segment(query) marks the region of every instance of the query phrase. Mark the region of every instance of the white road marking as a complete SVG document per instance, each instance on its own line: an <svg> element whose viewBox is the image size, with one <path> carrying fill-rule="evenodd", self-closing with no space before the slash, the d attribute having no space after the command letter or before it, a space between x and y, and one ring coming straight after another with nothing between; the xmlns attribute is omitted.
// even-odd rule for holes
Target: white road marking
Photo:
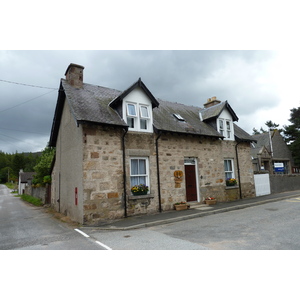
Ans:
<svg viewBox="0 0 300 300"><path fill-rule="evenodd" d="M89 238L89 235L88 235L80 230L78 229L73 229L83 235L85 237Z"/></svg>
<svg viewBox="0 0 300 300"><path fill-rule="evenodd" d="M108 250L113 250L111 248L102 243L98 241L94 241L97 243L101 246Z"/></svg>
<svg viewBox="0 0 300 300"><path fill-rule="evenodd" d="M112 250L111 248L104 244L96 240L95 242L104 248L108 250ZM78 232L82 235L87 238L89 238L91 237L82 231L78 229L73 229Z"/></svg>

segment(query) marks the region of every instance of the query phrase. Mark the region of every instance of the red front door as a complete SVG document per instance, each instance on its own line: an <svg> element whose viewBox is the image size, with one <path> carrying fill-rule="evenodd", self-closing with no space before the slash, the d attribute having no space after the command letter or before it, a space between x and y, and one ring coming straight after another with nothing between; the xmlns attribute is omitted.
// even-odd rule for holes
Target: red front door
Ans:
<svg viewBox="0 0 300 300"><path fill-rule="evenodd" d="M187 201L197 201L197 193L196 176L195 165L185 165L185 173L186 189L186 193Z"/></svg>

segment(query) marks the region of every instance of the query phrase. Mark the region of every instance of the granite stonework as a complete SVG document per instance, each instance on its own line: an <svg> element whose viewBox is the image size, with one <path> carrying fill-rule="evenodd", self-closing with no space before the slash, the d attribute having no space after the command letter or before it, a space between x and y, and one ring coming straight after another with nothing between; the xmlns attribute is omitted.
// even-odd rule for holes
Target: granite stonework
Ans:
<svg viewBox="0 0 300 300"><path fill-rule="evenodd" d="M224 202L234 200L239 197L239 188L234 188L235 194L229 193L225 183L224 164L224 158L233 158L236 164L235 149L236 142L196 136L172 134L167 133L161 135L158 139L158 153L161 188L161 204L162 210L172 210L175 202L186 201L185 171L184 158L196 158L199 190L199 197L198 202L203 202L206 197L214 197L220 202ZM96 224L105 220L112 220L124 217L123 157L122 140L123 130L111 127L90 126L83 128L83 214L84 224ZM154 133L138 133L128 132L125 136L126 196L127 216L154 213L159 210L157 165L156 148L156 140L158 136ZM130 190L130 161L131 157L147 157L149 161L149 177L150 195L140 196L132 196ZM251 169L250 150L248 143L238 145L242 192L243 197L254 197L253 173ZM174 171L182 171L183 177L178 181L174 176Z"/></svg>

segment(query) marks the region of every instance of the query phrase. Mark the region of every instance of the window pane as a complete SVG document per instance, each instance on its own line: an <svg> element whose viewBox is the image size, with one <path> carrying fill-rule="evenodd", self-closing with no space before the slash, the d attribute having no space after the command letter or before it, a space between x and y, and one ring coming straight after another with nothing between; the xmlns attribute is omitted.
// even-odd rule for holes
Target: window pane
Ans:
<svg viewBox="0 0 300 300"><path fill-rule="evenodd" d="M146 160L142 159L140 159L139 162L139 174L146 174Z"/></svg>
<svg viewBox="0 0 300 300"><path fill-rule="evenodd" d="M220 130L223 130L224 126L223 124L223 120L219 120L219 124Z"/></svg>
<svg viewBox="0 0 300 300"><path fill-rule="evenodd" d="M131 175L137 175L139 174L138 169L138 159L132 159L131 162Z"/></svg>
<svg viewBox="0 0 300 300"><path fill-rule="evenodd" d="M127 104L127 112L129 116L136 116L136 108L134 104Z"/></svg>
<svg viewBox="0 0 300 300"><path fill-rule="evenodd" d="M140 129L142 129L146 130L147 128L147 120L143 119L141 119L140 122Z"/></svg>
<svg viewBox="0 0 300 300"><path fill-rule="evenodd" d="M141 113L141 117L145 118L149 118L148 107L144 106L143 106L140 107Z"/></svg>
<svg viewBox="0 0 300 300"><path fill-rule="evenodd" d="M227 130L230 131L230 122L228 121L226 121Z"/></svg>
<svg viewBox="0 0 300 300"><path fill-rule="evenodd" d="M234 178L233 177L233 173L231 172L226 172L225 175L226 179Z"/></svg>
<svg viewBox="0 0 300 300"><path fill-rule="evenodd" d="M129 118L128 116L127 121L127 123L129 127L130 128L134 128L134 118Z"/></svg>
<svg viewBox="0 0 300 300"><path fill-rule="evenodd" d="M144 176L140 176L139 178L138 176L139 182L138 184L145 184L146 186L146 177Z"/></svg>
<svg viewBox="0 0 300 300"><path fill-rule="evenodd" d="M232 171L232 167L231 160L224 160L224 167L225 171Z"/></svg>
<svg viewBox="0 0 300 300"><path fill-rule="evenodd" d="M137 179L140 177L131 177L130 180L131 186L134 186L139 184L139 180Z"/></svg>

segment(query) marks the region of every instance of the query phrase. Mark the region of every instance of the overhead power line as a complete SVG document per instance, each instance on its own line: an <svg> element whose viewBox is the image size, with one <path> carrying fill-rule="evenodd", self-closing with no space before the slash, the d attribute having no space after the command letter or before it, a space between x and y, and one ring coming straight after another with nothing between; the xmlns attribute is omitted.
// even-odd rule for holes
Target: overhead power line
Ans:
<svg viewBox="0 0 300 300"><path fill-rule="evenodd" d="M14 108L22 105L34 100L50 93L54 91L52 89L51 91L36 97L30 99L24 102L18 104L9 108L2 110L0 110L0 114L1 113Z"/></svg>
<svg viewBox="0 0 300 300"><path fill-rule="evenodd" d="M49 89L54 90L58 90L58 88L45 87L41 86L27 84L21 83L10 81L0 79L0 81L12 84L14 84L26 86L38 88Z"/></svg>
<svg viewBox="0 0 300 300"><path fill-rule="evenodd" d="M6 128L0 127L0 131L2 128L2 130L15 131L27 133L37 134L41 135L45 135L45 133L37 132L27 131L16 129Z"/></svg>

